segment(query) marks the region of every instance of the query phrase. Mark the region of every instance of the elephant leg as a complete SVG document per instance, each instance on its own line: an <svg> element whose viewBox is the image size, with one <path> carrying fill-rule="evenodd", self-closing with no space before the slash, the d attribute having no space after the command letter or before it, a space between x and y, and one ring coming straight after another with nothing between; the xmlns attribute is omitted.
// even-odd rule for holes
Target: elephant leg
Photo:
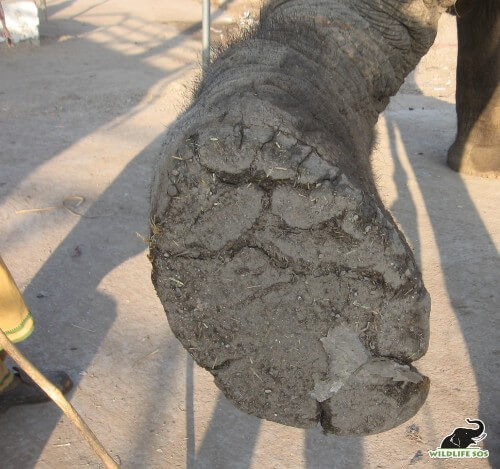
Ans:
<svg viewBox="0 0 500 469"><path fill-rule="evenodd" d="M448 166L461 173L494 178L500 178L500 3L496 0L485 0L477 1L463 0L456 3L458 38L456 108L458 121L456 139L448 152Z"/></svg>
<svg viewBox="0 0 500 469"><path fill-rule="evenodd" d="M211 372L226 397L246 412L279 423L310 429L320 423L325 431L341 435L360 435L386 431L412 417L425 401L430 382L410 365L427 351L430 300L409 247L378 196L369 161L377 117L434 40L439 17L455 0L274 0L266 4L256 29L221 52L206 72L190 106L169 130L155 171L151 194L151 242L152 278L174 333L199 364Z"/></svg>

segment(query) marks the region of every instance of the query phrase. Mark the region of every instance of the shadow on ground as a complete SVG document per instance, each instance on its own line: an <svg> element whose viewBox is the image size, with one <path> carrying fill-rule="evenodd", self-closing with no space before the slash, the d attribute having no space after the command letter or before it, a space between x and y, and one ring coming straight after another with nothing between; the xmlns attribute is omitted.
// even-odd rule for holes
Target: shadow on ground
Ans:
<svg viewBox="0 0 500 469"><path fill-rule="evenodd" d="M421 242L417 225L417 210L408 187L409 176L404 169L396 140L399 133L424 202L439 253L439 263L443 272L448 296L465 341L479 394L479 415L462 417L479 418L485 422L488 436L483 445L491 451L489 461L492 467L500 467L500 456L495 449L495 444L500 436L500 420L498 414L498 391L495 382L498 371L498 355L500 351L488 349L488 344L498 344L498 331L500 327L498 319L498 273L500 269L499 254L461 176L446 167L446 151L451 143L446 130L442 130L439 123L443 121L443 114L454 114L455 105L432 97L420 96L418 105L434 111L434 117L425 121L412 119L411 113L386 112L386 121L394 167L393 178L398 190L398 198L392 207L407 234L413 243L417 258L421 257ZM430 146L437 138L425 140L434 132L439 134L440 149ZM433 309L431 314L439 315L439 311ZM447 178L446 184L442 184L442 179ZM464 422L454 422L459 426ZM445 119L444 126L450 121ZM450 231L450 220L453 227Z"/></svg>
<svg viewBox="0 0 500 469"><path fill-rule="evenodd" d="M24 346L37 363L68 370L77 386L97 353L116 318L116 305L112 297L96 289L104 277L122 263L145 250L145 243L129 233L145 232L148 222L148 188L153 164L162 143L159 136L139 153L89 208L36 274L24 291L24 295L35 316L36 332ZM146 60L156 54L177 54L172 49L188 39L192 33L201 28L201 23L190 27L152 49L137 55L119 54L103 45L80 38L77 43L55 42L55 38L68 34L76 38L92 31L95 26L77 20L75 15L72 19L52 20L42 28L42 48L34 51L19 50L19 54L31 54L24 83L12 85L26 87L26 106L33 106L30 93L40 93L40 81L29 72L45 59L44 48L51 48L53 54L61 56L77 55L88 67L88 74L82 76L79 68L73 71L71 59L59 72L61 79L74 80L75 93L67 97L59 95L58 83L50 83L40 105L51 111L49 117L38 109L20 125L16 112L23 113L25 103L19 103L13 114L3 113L0 117L1 163L0 202L5 201L19 185L41 166L96 130L120 119L129 119L140 108L147 93L160 80L165 83L192 65L187 57L178 57L186 64L166 71L151 65ZM18 469L34 467L61 415L53 406L37 406L12 409L0 416L0 430L7 438L0 438L1 467ZM109 71L113 66L134 77L138 86L125 89L110 82ZM151 25L123 14L114 25L127 29L129 20L134 20L134 28L144 28L144 37L150 37ZM10 95L1 88L8 84L9 70L5 66L0 81L0 99L3 105ZM28 154L23 152L22 142L32 140L33 135L39 135L39 144ZM48 7L48 18L75 2L67 1ZM78 91L90 87L96 91L85 101L78 95ZM8 50L9 55L1 59L17 64L14 53ZM115 40L110 28L103 27L102 35L109 33L109 42ZM71 308L62 310L61 305L68 304L69 295ZM144 438L139 434L136 441L140 445ZM162 402L152 395L151 402ZM79 368L72 366L72 356ZM75 258L75 249L82 253ZM70 130L56 130L63 127Z"/></svg>
<svg viewBox="0 0 500 469"><path fill-rule="evenodd" d="M246 469L251 467L261 423L259 418L247 415L237 409L219 392L217 400L212 416L199 448L195 451L195 424L193 396L193 360L188 356L187 363L186 402L187 420L187 459L186 468L191 469ZM350 467L357 468L361 467L363 454L362 439L356 438L337 437L332 435L326 435L318 428L304 431L304 452L305 468L309 469L340 468ZM274 452L266 457L270 464L274 455L274 465L286 467L288 463L280 458L280 449L276 447ZM290 451L290 447L282 450Z"/></svg>

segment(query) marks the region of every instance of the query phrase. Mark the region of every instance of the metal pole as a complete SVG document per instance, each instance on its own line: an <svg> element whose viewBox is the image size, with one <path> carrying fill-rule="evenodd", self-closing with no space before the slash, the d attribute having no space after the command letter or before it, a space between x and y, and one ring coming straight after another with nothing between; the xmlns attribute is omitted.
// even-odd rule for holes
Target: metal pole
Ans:
<svg viewBox="0 0 500 469"><path fill-rule="evenodd" d="M202 59L203 71L205 71L210 63L210 0L203 0L202 21L203 34L202 39Z"/></svg>

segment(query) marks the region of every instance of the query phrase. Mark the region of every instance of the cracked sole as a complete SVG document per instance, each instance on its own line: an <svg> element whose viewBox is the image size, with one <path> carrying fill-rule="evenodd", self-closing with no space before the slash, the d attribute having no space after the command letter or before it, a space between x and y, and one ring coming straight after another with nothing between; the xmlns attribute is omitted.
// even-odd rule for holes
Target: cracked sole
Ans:
<svg viewBox="0 0 500 469"><path fill-rule="evenodd" d="M216 124L176 130L174 139L164 147L152 192L152 234L150 255L153 265L153 281L174 333L197 362L213 374L217 385L236 406L252 415L288 425L307 428L320 424L328 432L344 435L363 435L388 430L414 415L426 398L430 382L410 365L427 351L430 301L409 246L380 202L353 174L349 165L326 148L307 143L307 138L283 126L245 125L222 114Z"/></svg>

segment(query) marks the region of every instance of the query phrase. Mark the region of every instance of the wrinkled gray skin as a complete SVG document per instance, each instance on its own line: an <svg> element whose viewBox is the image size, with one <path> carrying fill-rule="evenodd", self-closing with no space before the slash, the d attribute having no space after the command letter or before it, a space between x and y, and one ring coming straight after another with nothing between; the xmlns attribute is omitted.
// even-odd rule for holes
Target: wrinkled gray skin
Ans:
<svg viewBox="0 0 500 469"><path fill-rule="evenodd" d="M253 415L284 424L307 428L321 424L325 431L343 435L362 435L388 430L414 415L426 398L430 382L410 365L427 351L430 301L409 247L377 195L368 161L377 117L434 40L438 18L453 0L283 0L271 2L263 11L259 27L250 35L226 49L210 67L190 107L169 130L155 171L151 200L153 281L173 331L195 360L214 375L216 384L237 407Z"/></svg>

